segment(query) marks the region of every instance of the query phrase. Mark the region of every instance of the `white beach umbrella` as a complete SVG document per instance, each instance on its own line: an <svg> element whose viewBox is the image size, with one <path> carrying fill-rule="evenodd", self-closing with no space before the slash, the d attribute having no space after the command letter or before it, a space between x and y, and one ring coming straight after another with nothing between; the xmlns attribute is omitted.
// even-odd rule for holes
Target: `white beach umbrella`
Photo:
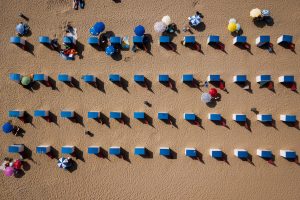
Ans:
<svg viewBox="0 0 300 200"><path fill-rule="evenodd" d="M167 27L170 23L171 25L171 20L170 16L167 15L163 17L161 21L167 25Z"/></svg>
<svg viewBox="0 0 300 200"><path fill-rule="evenodd" d="M259 17L260 15L261 17L261 10L257 8L253 9L250 11L250 17L255 18Z"/></svg>
<svg viewBox="0 0 300 200"><path fill-rule="evenodd" d="M63 157L59 159L57 164L59 168L61 168L65 169L69 167L70 165L69 160L66 158Z"/></svg>
<svg viewBox="0 0 300 200"><path fill-rule="evenodd" d="M231 18L229 21L229 23L236 23L237 22L235 18Z"/></svg>
<svg viewBox="0 0 300 200"><path fill-rule="evenodd" d="M161 22L157 22L154 24L154 28L155 32L159 33L163 33L166 29L167 27L165 23Z"/></svg>
<svg viewBox="0 0 300 200"><path fill-rule="evenodd" d="M199 15L196 15L192 16L188 18L191 25L193 26L197 26L199 23L200 25L200 23L202 20L200 16Z"/></svg>
<svg viewBox="0 0 300 200"><path fill-rule="evenodd" d="M210 94L208 93L203 93L201 96L201 98L202 102L207 103L209 103L210 102L212 98Z"/></svg>

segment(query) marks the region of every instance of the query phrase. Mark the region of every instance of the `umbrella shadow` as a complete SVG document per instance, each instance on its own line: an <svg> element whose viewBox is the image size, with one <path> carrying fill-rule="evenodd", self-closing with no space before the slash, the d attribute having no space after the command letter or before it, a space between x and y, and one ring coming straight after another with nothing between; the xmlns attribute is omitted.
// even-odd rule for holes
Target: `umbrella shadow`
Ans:
<svg viewBox="0 0 300 200"><path fill-rule="evenodd" d="M77 170L78 166L77 162L72 159L69 160L70 164L70 167L66 169L68 172L72 173Z"/></svg>
<svg viewBox="0 0 300 200"><path fill-rule="evenodd" d="M269 16L270 17L264 17L263 19L259 20L255 20L254 23L257 27L262 28L266 26L266 25L269 26L273 26L274 24L274 20L273 18Z"/></svg>
<svg viewBox="0 0 300 200"><path fill-rule="evenodd" d="M204 22L200 22L198 25L194 26L193 27L191 23L190 22L190 26L195 30L199 32L203 32L206 28L206 26Z"/></svg>

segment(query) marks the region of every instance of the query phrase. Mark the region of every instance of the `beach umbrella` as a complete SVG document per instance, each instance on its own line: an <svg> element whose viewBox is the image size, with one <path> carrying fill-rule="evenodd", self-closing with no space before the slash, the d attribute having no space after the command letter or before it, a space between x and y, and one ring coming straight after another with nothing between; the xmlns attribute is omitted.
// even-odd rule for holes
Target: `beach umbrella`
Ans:
<svg viewBox="0 0 300 200"><path fill-rule="evenodd" d="M236 31L240 31L241 27L241 26L238 22L236 25Z"/></svg>
<svg viewBox="0 0 300 200"><path fill-rule="evenodd" d="M211 96L212 97L216 97L218 93L216 88L211 88L209 91L209 93Z"/></svg>
<svg viewBox="0 0 300 200"><path fill-rule="evenodd" d="M13 164L13 168L16 169L21 169L22 164L21 160L17 159Z"/></svg>
<svg viewBox="0 0 300 200"><path fill-rule="evenodd" d="M16 26L16 29L17 33L21 34L21 35L25 34L25 28L24 24L20 23Z"/></svg>
<svg viewBox="0 0 300 200"><path fill-rule="evenodd" d="M102 22L96 22L93 27L90 28L90 33L95 36L99 35L99 34L105 30L105 24Z"/></svg>
<svg viewBox="0 0 300 200"><path fill-rule="evenodd" d="M236 23L229 23L227 28L229 28L227 29L231 32L233 32L237 30L237 26Z"/></svg>
<svg viewBox="0 0 300 200"><path fill-rule="evenodd" d="M6 167L4 171L5 176L12 176L14 173L14 168L12 167Z"/></svg>
<svg viewBox="0 0 300 200"><path fill-rule="evenodd" d="M200 16L199 15L196 15L192 16L188 18L190 23L192 26L196 26L199 25L202 20Z"/></svg>
<svg viewBox="0 0 300 200"><path fill-rule="evenodd" d="M143 36L145 32L145 28L141 25L139 25L135 27L134 31L137 36Z"/></svg>
<svg viewBox="0 0 300 200"><path fill-rule="evenodd" d="M255 18L262 16L261 15L261 10L257 8L253 9L250 11L250 17Z"/></svg>
<svg viewBox="0 0 300 200"><path fill-rule="evenodd" d="M270 15L270 10L263 9L265 10L261 10L263 11L261 12L264 17L269 17Z"/></svg>
<svg viewBox="0 0 300 200"><path fill-rule="evenodd" d="M201 96L201 100L205 103L209 103L211 100L211 95L207 93L203 93Z"/></svg>
<svg viewBox="0 0 300 200"><path fill-rule="evenodd" d="M57 164L59 168L61 168L65 169L69 167L70 167L70 163L68 159L63 157L58 160L58 164Z"/></svg>
<svg viewBox="0 0 300 200"><path fill-rule="evenodd" d="M170 23L171 25L171 20L170 16L166 15L168 16L164 16L161 21L164 23L168 26Z"/></svg>
<svg viewBox="0 0 300 200"><path fill-rule="evenodd" d="M231 18L228 23L236 23L237 22L235 18Z"/></svg>
<svg viewBox="0 0 300 200"><path fill-rule="evenodd" d="M7 134L8 133L10 133L13 129L13 125L11 123L7 122L2 126L2 131Z"/></svg>
<svg viewBox="0 0 300 200"><path fill-rule="evenodd" d="M26 86L30 84L31 80L30 77L24 76L23 76L21 80L21 84Z"/></svg>
<svg viewBox="0 0 300 200"><path fill-rule="evenodd" d="M157 22L154 24L154 28L155 32L160 33L162 33L166 30L167 26L165 23L161 22Z"/></svg>
<svg viewBox="0 0 300 200"><path fill-rule="evenodd" d="M115 52L115 48L113 46L109 46L107 47L106 47L105 51L106 55L110 56L114 54Z"/></svg>

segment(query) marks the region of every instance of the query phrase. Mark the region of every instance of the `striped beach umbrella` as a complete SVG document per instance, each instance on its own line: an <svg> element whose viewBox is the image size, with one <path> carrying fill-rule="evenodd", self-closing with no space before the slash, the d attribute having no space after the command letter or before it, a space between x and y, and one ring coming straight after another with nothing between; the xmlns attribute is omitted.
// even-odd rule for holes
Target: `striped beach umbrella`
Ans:
<svg viewBox="0 0 300 200"><path fill-rule="evenodd" d="M197 26L199 23L200 25L200 23L202 20L200 16L199 15L196 15L192 16L188 18L191 25L193 26Z"/></svg>
<svg viewBox="0 0 300 200"><path fill-rule="evenodd" d="M65 169L69 167L70 167L70 163L68 159L63 157L58 160L58 164L57 164L59 168L61 168Z"/></svg>

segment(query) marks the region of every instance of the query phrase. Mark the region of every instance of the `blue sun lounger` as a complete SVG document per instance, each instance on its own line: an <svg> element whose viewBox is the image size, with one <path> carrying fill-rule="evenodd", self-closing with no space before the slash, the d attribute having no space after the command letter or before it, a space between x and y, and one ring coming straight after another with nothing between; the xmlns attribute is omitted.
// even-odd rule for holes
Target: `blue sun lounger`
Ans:
<svg viewBox="0 0 300 200"><path fill-rule="evenodd" d="M195 81L194 80L193 74L183 74L182 77L182 82L186 83L191 82Z"/></svg>
<svg viewBox="0 0 300 200"><path fill-rule="evenodd" d="M121 119L122 117L122 112L110 112L110 118L115 119Z"/></svg>
<svg viewBox="0 0 300 200"><path fill-rule="evenodd" d="M183 44L194 44L196 42L195 37L196 36L184 36L183 42L185 43Z"/></svg>
<svg viewBox="0 0 300 200"><path fill-rule="evenodd" d="M89 37L88 40L88 44L93 45L91 46L95 46L99 45L99 41L98 37Z"/></svg>
<svg viewBox="0 0 300 200"><path fill-rule="evenodd" d="M171 155L171 151L169 147L160 147L160 153L159 154L163 156L170 156Z"/></svg>
<svg viewBox="0 0 300 200"><path fill-rule="evenodd" d="M247 150L243 149L234 149L234 154L237 158L244 159L248 158L249 155Z"/></svg>
<svg viewBox="0 0 300 200"><path fill-rule="evenodd" d="M256 82L259 83L264 82L268 82L272 81L271 76L272 75L258 75L260 76L256 76Z"/></svg>
<svg viewBox="0 0 300 200"><path fill-rule="evenodd" d="M93 75L83 75L82 78L83 81L87 83L92 83L96 82L96 77Z"/></svg>
<svg viewBox="0 0 300 200"><path fill-rule="evenodd" d="M33 81L48 81L48 76L44 74L34 74L33 77Z"/></svg>
<svg viewBox="0 0 300 200"><path fill-rule="evenodd" d="M10 80L14 81L18 83L20 83L20 82L22 78L23 77L19 74L15 73L11 73L9 76Z"/></svg>
<svg viewBox="0 0 300 200"><path fill-rule="evenodd" d="M117 146L113 146L109 148L109 154L112 155L117 155L115 156L121 155L121 147Z"/></svg>
<svg viewBox="0 0 300 200"><path fill-rule="evenodd" d="M98 146L89 146L87 151L89 155L90 154L99 154L100 152L100 147Z"/></svg>
<svg viewBox="0 0 300 200"><path fill-rule="evenodd" d="M25 40L18 36L14 36L10 38L10 43L18 45L23 45L24 47L25 43Z"/></svg>
<svg viewBox="0 0 300 200"><path fill-rule="evenodd" d="M141 43L139 44L143 43L144 39L144 36L133 36L133 43Z"/></svg>
<svg viewBox="0 0 300 200"><path fill-rule="evenodd" d="M246 122L247 118L245 114L233 114L232 117L234 121L239 122Z"/></svg>
<svg viewBox="0 0 300 200"><path fill-rule="evenodd" d="M49 45L51 42L48 36L40 36L39 38L39 42L42 44L47 45Z"/></svg>
<svg viewBox="0 0 300 200"><path fill-rule="evenodd" d="M185 148L185 156L192 157L197 157L197 152L195 148Z"/></svg>
<svg viewBox="0 0 300 200"><path fill-rule="evenodd" d="M297 119L296 115L280 115L280 120L284 122L293 123L294 123L298 120Z"/></svg>
<svg viewBox="0 0 300 200"><path fill-rule="evenodd" d="M261 149L257 149L257 155L261 157L262 158L272 158L273 156L272 151L271 150Z"/></svg>
<svg viewBox="0 0 300 200"><path fill-rule="evenodd" d="M49 145L39 145L41 146L37 146L36 149L36 153L39 154L45 154L50 152L51 148L51 146Z"/></svg>
<svg viewBox="0 0 300 200"><path fill-rule="evenodd" d="M281 35L277 40L277 44L286 43L292 43L293 41L293 36L291 35Z"/></svg>
<svg viewBox="0 0 300 200"><path fill-rule="evenodd" d="M188 121L192 121L196 120L196 115L193 113L184 113L183 116L184 119Z"/></svg>
<svg viewBox="0 0 300 200"><path fill-rule="evenodd" d="M245 75L235 75L233 78L233 82L236 83L242 83L247 81L247 76Z"/></svg>
<svg viewBox="0 0 300 200"><path fill-rule="evenodd" d="M114 45L120 44L121 46L121 41L122 43L121 38L122 37L118 37L112 36L114 37L110 37L110 42L113 46Z"/></svg>
<svg viewBox="0 0 300 200"><path fill-rule="evenodd" d="M280 150L280 156L281 156L287 159L296 159L297 157L297 155L295 151L291 150Z"/></svg>
<svg viewBox="0 0 300 200"><path fill-rule="evenodd" d="M49 115L49 111L47 110L35 110L34 113L34 117L48 117Z"/></svg>
<svg viewBox="0 0 300 200"><path fill-rule="evenodd" d="M71 45L71 44L75 45L76 43L76 39L74 37L70 36L64 36L63 39L63 43L67 45Z"/></svg>
<svg viewBox="0 0 300 200"><path fill-rule="evenodd" d="M262 35L264 36L260 36L256 38L256 44L259 48L260 47L266 44L270 43L270 36L266 35Z"/></svg>
<svg viewBox="0 0 300 200"><path fill-rule="evenodd" d="M210 82L216 82L221 80L220 77L220 75L216 74L211 74L207 77L207 81Z"/></svg>
<svg viewBox="0 0 300 200"><path fill-rule="evenodd" d="M221 114L211 113L208 114L208 119L212 121L221 121L222 118Z"/></svg>
<svg viewBox="0 0 300 200"><path fill-rule="evenodd" d="M217 158L218 159L223 157L223 153L221 149L210 149L210 156L213 158Z"/></svg>
<svg viewBox="0 0 300 200"><path fill-rule="evenodd" d="M13 118L17 118L25 116L24 115L24 111L22 110L11 110L8 112L8 116Z"/></svg>
<svg viewBox="0 0 300 200"><path fill-rule="evenodd" d="M171 41L169 36L160 36L159 41L160 44L165 43L170 43L170 41Z"/></svg>
<svg viewBox="0 0 300 200"><path fill-rule="evenodd" d="M169 75L165 74L160 74L158 78L158 81L161 82L169 82Z"/></svg>
<svg viewBox="0 0 300 200"><path fill-rule="evenodd" d="M70 82L71 80L71 76L70 76L67 74L59 74L58 76L58 80L62 82Z"/></svg>
<svg viewBox="0 0 300 200"><path fill-rule="evenodd" d="M293 75L283 75L285 76L280 76L278 79L280 83L294 83L295 82L294 77Z"/></svg>
<svg viewBox="0 0 300 200"><path fill-rule="evenodd" d="M121 80L121 76L118 74L110 74L109 76L109 80L112 82L120 82Z"/></svg>
<svg viewBox="0 0 300 200"><path fill-rule="evenodd" d="M99 119L100 117L100 112L98 111L89 111L88 114L88 119Z"/></svg>
<svg viewBox="0 0 300 200"><path fill-rule="evenodd" d="M138 83L144 83L145 82L145 78L144 75L134 75L134 81Z"/></svg>
<svg viewBox="0 0 300 200"><path fill-rule="evenodd" d="M166 112L158 112L158 119L163 120L168 120L169 118L169 114Z"/></svg>
<svg viewBox="0 0 300 200"><path fill-rule="evenodd" d="M145 113L143 112L134 112L134 118L137 119L145 119Z"/></svg>
<svg viewBox="0 0 300 200"><path fill-rule="evenodd" d="M234 45L239 44L243 44L247 43L247 37L245 36L236 36L235 38L234 36L233 43Z"/></svg>
<svg viewBox="0 0 300 200"><path fill-rule="evenodd" d="M8 152L11 153L20 153L24 151L24 145L22 144L13 144L15 145L10 145L8 148Z"/></svg>
<svg viewBox="0 0 300 200"><path fill-rule="evenodd" d="M75 147L74 146L70 146L66 145L67 146L62 146L61 149L61 153L64 154L70 154L74 153L75 149Z"/></svg>
<svg viewBox="0 0 300 200"><path fill-rule="evenodd" d="M61 110L60 116L63 118L73 118L74 116L74 111L67 110L63 110L62 112Z"/></svg>
<svg viewBox="0 0 300 200"><path fill-rule="evenodd" d="M272 116L271 114L258 114L257 116L257 120L263 122L272 122L273 121Z"/></svg>
<svg viewBox="0 0 300 200"><path fill-rule="evenodd" d="M135 147L134 151L134 155L138 155L145 156L146 154L146 148L144 147Z"/></svg>
<svg viewBox="0 0 300 200"><path fill-rule="evenodd" d="M216 35L209 35L207 40L207 44L218 43L220 42L220 37Z"/></svg>

